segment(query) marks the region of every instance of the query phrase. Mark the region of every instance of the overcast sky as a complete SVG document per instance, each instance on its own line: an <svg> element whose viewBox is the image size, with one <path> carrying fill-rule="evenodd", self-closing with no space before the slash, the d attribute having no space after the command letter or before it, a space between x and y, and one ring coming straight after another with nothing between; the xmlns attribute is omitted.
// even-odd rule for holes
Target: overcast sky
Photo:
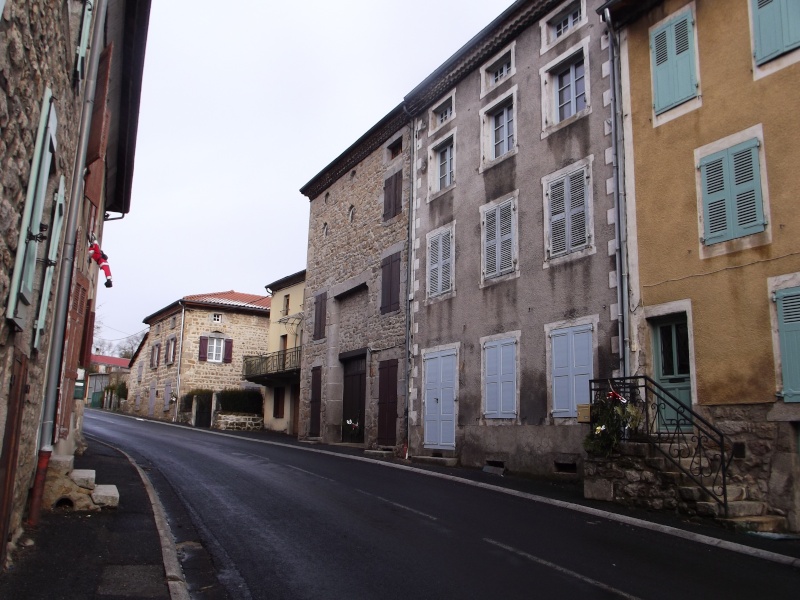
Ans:
<svg viewBox="0 0 800 600"><path fill-rule="evenodd" d="M143 318L187 295L231 290L265 295L264 285L305 268L310 203L298 190L392 109L413 88L510 5L513 0L311 0L300 2L245 0L221 4L210 0L154 0L151 11L139 125L131 211L123 220L106 222L103 243L113 274L114 288L99 287L96 318L102 325L98 339L113 342L144 329Z"/></svg>

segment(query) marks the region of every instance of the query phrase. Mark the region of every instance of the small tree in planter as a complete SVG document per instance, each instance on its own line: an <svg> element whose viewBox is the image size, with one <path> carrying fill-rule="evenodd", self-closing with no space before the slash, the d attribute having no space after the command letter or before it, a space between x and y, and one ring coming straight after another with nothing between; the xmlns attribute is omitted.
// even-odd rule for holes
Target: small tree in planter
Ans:
<svg viewBox="0 0 800 600"><path fill-rule="evenodd" d="M603 397L600 392L591 407L591 428L583 443L585 449L589 455L608 457L616 451L621 441L628 438L631 432L637 430L642 421L642 413L641 409L618 393L612 388Z"/></svg>

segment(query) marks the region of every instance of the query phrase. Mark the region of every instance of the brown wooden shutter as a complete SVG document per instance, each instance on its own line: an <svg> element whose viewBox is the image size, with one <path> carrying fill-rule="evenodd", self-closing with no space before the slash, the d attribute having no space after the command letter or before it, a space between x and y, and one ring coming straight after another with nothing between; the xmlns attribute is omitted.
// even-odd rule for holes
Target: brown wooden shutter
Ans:
<svg viewBox="0 0 800 600"><path fill-rule="evenodd" d="M199 361L203 362L207 361L208 341L208 336L201 336L199 343Z"/></svg>
<svg viewBox="0 0 800 600"><path fill-rule="evenodd" d="M381 300L381 314L385 314L394 311L399 310L400 269L401 253L399 252L383 259L381 263L382 271L381 291L382 295Z"/></svg>
<svg viewBox="0 0 800 600"><path fill-rule="evenodd" d="M392 359L379 362L379 389L378 412L378 444L392 446L396 444L397 404L398 369L398 359Z"/></svg>
<svg viewBox="0 0 800 600"><path fill-rule="evenodd" d="M400 214L402 209L402 171L398 171L393 177L393 181L394 191L393 195L395 204L394 205L394 215Z"/></svg>
<svg viewBox="0 0 800 600"><path fill-rule="evenodd" d="M275 387L273 393L273 418L284 418L285 391L285 387Z"/></svg>
<svg viewBox="0 0 800 600"><path fill-rule="evenodd" d="M233 339L224 339L224 346L223 363L232 363L232 359Z"/></svg>
<svg viewBox="0 0 800 600"><path fill-rule="evenodd" d="M321 367L317 366L312 368L311 375L311 394L310 405L309 434L310 437L319 437L321 425Z"/></svg>
<svg viewBox="0 0 800 600"><path fill-rule="evenodd" d="M91 358L94 332L95 316L95 312L91 310L92 306L91 300L87 302L82 345L80 355L80 365L88 368L91 362Z"/></svg>
<svg viewBox="0 0 800 600"><path fill-rule="evenodd" d="M402 204L402 171L399 171L384 181L384 206L383 221L388 220L400 213Z"/></svg>
<svg viewBox="0 0 800 600"><path fill-rule="evenodd" d="M88 143L86 165L105 157L108 140L110 121L110 115L107 104L113 49L113 42L102 51L99 61L90 132Z"/></svg>
<svg viewBox="0 0 800 600"><path fill-rule="evenodd" d="M327 299L327 292L322 292L315 297L315 305L314 328L313 339L316 340L325 338Z"/></svg>
<svg viewBox="0 0 800 600"><path fill-rule="evenodd" d="M103 186L105 170L105 165L104 161L101 157L88 165L88 171L85 177L84 195L98 210L101 205L102 201Z"/></svg>
<svg viewBox="0 0 800 600"><path fill-rule="evenodd" d="M83 273L75 271L66 329L63 358L63 378L57 412L56 422L59 427L54 439L66 438L69 432L74 403L73 395L78 374L77 370L81 353L81 348L84 337L84 325L86 317L89 284L89 280Z"/></svg>

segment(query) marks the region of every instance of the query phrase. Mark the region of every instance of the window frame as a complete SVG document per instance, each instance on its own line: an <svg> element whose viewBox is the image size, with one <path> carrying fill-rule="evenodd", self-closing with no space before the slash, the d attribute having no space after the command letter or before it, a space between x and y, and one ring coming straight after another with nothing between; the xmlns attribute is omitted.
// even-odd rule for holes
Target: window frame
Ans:
<svg viewBox="0 0 800 600"><path fill-rule="evenodd" d="M157 342L151 345L150 358L150 369L153 370L158 369L160 362L160 357L161 343Z"/></svg>
<svg viewBox="0 0 800 600"><path fill-rule="evenodd" d="M543 230L544 236L544 257L543 268L589 256L597 252L594 230L593 169L594 155L590 155L542 178L542 189L544 224ZM570 177L579 172L583 172L584 192L584 218L586 238L586 244L570 250L568 242L565 251L554 256L552 252L553 236L552 226L553 222L551 194L551 189L554 183L561 181L570 181ZM571 222L567 214L565 218L565 230L569 233Z"/></svg>
<svg viewBox="0 0 800 600"><path fill-rule="evenodd" d="M589 46L591 41L590 36L586 36L573 45L539 69L542 99L541 106L542 126L541 139L542 139L592 113L591 90L591 71ZM583 60L584 107L563 119L559 119L558 82L558 77L564 70Z"/></svg>
<svg viewBox="0 0 800 600"><path fill-rule="evenodd" d="M518 109L517 94L518 88L515 84L505 93L481 109L480 114L482 131L481 140L481 163L479 167L480 173L513 156L518 153L518 137L516 133ZM501 155L495 158L495 115L502 111L505 112L509 107L511 111L511 119L514 124L513 142L512 147Z"/></svg>
<svg viewBox="0 0 800 600"><path fill-rule="evenodd" d="M781 322L782 310L781 304L787 295L800 294L800 272L795 272L768 278L767 283L773 349L775 376L775 395L787 403L795 403L800 402L800 382L796 374L793 379L787 376L787 372L795 375L800 362L797 364L787 365L786 357L787 351L785 335ZM787 386L787 379L790 379L788 386L799 386L788 393L784 390Z"/></svg>
<svg viewBox="0 0 800 600"><path fill-rule="evenodd" d="M540 55L544 54L563 41L573 35L583 27L588 24L588 16L586 8L586 0L569 0L564 2L552 10L539 21L541 42ZM574 12L576 6L582 12L579 20L574 23L562 36L555 36L556 22L560 20L566 15Z"/></svg>
<svg viewBox="0 0 800 600"><path fill-rule="evenodd" d="M454 122L457 116L456 112L455 97L456 90L454 89L431 107L428 112L428 136L430 137L438 131ZM450 114L448 118L444 121L440 121L439 115L443 107L449 106Z"/></svg>
<svg viewBox="0 0 800 600"><path fill-rule="evenodd" d="M224 358L225 348L225 338L221 335L212 334L208 336L208 341L206 358L206 362L213 363L222 363ZM219 358L212 358L217 354L212 352L212 340L214 348L219 344Z"/></svg>
<svg viewBox="0 0 800 600"><path fill-rule="evenodd" d="M428 300L435 299L440 299L444 297L451 297L455 291L455 223L454 221L446 225L430 232L426 233L426 291ZM439 284L434 290L431 284L433 269L438 268L440 274L444 264L449 265L449 284L446 289L441 284L441 274L438 278ZM439 259L434 266L431 261L433 255L432 248L432 244L435 239L439 239L440 250ZM449 256L445 263L441 258L441 244L445 236L447 236L448 248Z"/></svg>
<svg viewBox="0 0 800 600"><path fill-rule="evenodd" d="M519 276L518 243L518 189L511 194L506 195L499 199L485 204L480 207L481 237L481 262L480 269L481 277L480 288L502 281ZM490 240L488 240L490 224L487 225L488 215L494 213L495 236L493 245L500 248L500 253L495 249L495 265L498 266L502 260L502 248L503 236L501 232L501 222L498 218L500 210L506 205L510 206L511 213L510 217L511 231L510 238L511 266L504 269L498 268L496 273L487 275L487 248Z"/></svg>
<svg viewBox="0 0 800 600"><path fill-rule="evenodd" d="M170 365L174 363L176 354L177 343L177 339L175 335L170 335L167 340L165 350L165 364Z"/></svg>
<svg viewBox="0 0 800 600"><path fill-rule="evenodd" d="M774 0L764 7L758 8L758 0L749 0L748 5L750 17L753 57L753 63L755 67L762 68L769 63L800 49L800 8L797 4L793 4L788 0ZM770 17L765 10L767 6L772 6L771 10L777 10L778 14L773 16L774 20L771 33L780 36L780 41L776 48L770 51L764 50L761 43L762 39L763 25L771 25L763 22ZM789 29L792 13L797 21L794 25L797 29L798 40L786 39L789 34ZM800 60L798 55L792 62ZM775 31L776 25L779 30ZM791 12L792 7L795 13Z"/></svg>
<svg viewBox="0 0 800 600"><path fill-rule="evenodd" d="M701 260L769 244L772 242L772 233L769 191L766 163L766 152L762 125L758 124L754 126L712 142L694 150L695 177L697 209L698 254ZM762 229L740 236L726 238L710 244L706 244L706 199L704 181L703 164L713 156L740 146L746 142L757 143L757 159L760 196L761 201L760 212L764 225Z"/></svg>
<svg viewBox="0 0 800 600"><path fill-rule="evenodd" d="M516 73L516 41L513 41L481 66L479 72L480 76L481 90L480 97L481 99L494 90L511 80ZM509 64L507 71L498 79L494 73L500 65L504 65Z"/></svg>
<svg viewBox="0 0 800 600"><path fill-rule="evenodd" d="M428 193L426 201L430 202L454 188L457 184L456 174L457 164L457 128L453 127L441 136L431 141L428 145ZM452 168L452 179L449 184L443 187L441 186L440 159L440 153L445 146L452 146L452 152L451 164Z"/></svg>

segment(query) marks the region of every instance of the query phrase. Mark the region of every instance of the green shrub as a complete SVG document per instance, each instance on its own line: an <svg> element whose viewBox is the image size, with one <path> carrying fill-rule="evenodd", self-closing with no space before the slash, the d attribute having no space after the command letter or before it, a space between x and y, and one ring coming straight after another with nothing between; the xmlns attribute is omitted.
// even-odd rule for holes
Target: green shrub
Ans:
<svg viewBox="0 0 800 600"><path fill-rule="evenodd" d="M213 394L213 391L209 389L192 389L181 397L181 401L180 412L190 412L192 409L192 403L194 396L198 397L198 406L204 408L207 410L210 405Z"/></svg>
<svg viewBox="0 0 800 600"><path fill-rule="evenodd" d="M115 392L118 398L125 400L128 398L128 385L123 381L119 381L115 386Z"/></svg>
<svg viewBox="0 0 800 600"><path fill-rule="evenodd" d="M263 399L261 394L258 390L252 389L228 389L217 393L219 412L232 413L261 414L263 411Z"/></svg>

